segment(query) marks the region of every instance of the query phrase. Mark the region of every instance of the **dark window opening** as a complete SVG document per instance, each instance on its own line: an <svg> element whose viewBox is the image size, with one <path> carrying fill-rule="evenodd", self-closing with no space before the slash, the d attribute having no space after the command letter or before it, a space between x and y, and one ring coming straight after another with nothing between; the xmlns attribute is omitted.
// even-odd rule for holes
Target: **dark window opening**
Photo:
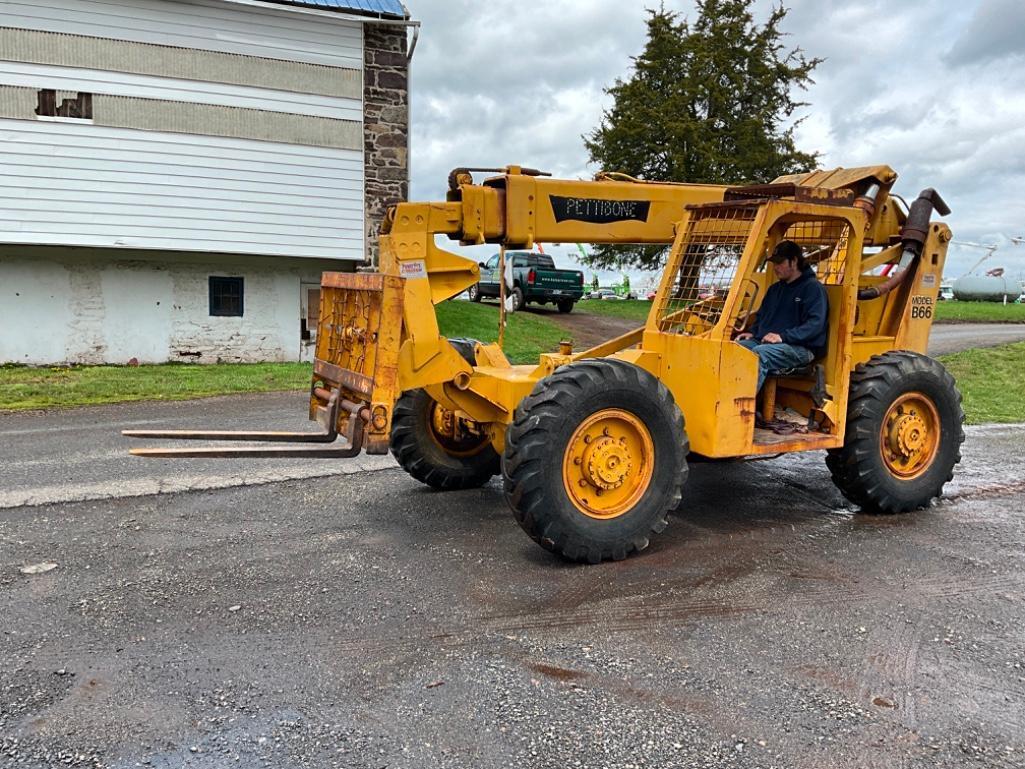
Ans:
<svg viewBox="0 0 1025 769"><path fill-rule="evenodd" d="M56 90L51 89L38 90L36 115L46 117L60 117L82 119L93 119L92 94L78 92L77 97L64 99L58 104Z"/></svg>
<svg viewBox="0 0 1025 769"><path fill-rule="evenodd" d="M306 317L301 318L301 340L306 341L310 341L314 338L319 322L320 296L320 288L315 289L307 289Z"/></svg>
<svg viewBox="0 0 1025 769"><path fill-rule="evenodd" d="M243 316L244 305L243 301L244 287L243 277L227 277L209 276L209 316L236 317Z"/></svg>

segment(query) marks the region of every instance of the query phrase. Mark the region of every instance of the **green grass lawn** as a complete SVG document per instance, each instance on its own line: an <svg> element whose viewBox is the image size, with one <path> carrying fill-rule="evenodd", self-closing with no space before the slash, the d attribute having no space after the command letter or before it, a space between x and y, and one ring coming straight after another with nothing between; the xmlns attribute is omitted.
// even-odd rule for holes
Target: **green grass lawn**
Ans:
<svg viewBox="0 0 1025 769"><path fill-rule="evenodd" d="M297 363L208 365L172 364L131 367L117 366L29 367L0 365L0 409L24 409L73 406L141 400L175 400L243 392L258 392L306 389L310 379L310 365ZM940 358L958 380L969 422L1025 422L1025 342L998 347L965 351ZM554 351L565 332L550 319L527 312L510 315L505 348L507 355L513 363L534 363L540 351ZM448 337L466 336L488 342L497 340L498 305L455 301L443 303L437 309L442 334ZM611 315L643 322L651 303L643 301L584 301L573 312ZM989 312L1006 307L961 303L939 304L940 309L950 306L983 307Z"/></svg>
<svg viewBox="0 0 1025 769"><path fill-rule="evenodd" d="M522 312L510 314L506 330L504 349L506 355L512 363L537 363L539 352L556 352L561 338L567 337L567 332L550 320L532 313ZM497 303L473 303L466 301L448 301L437 306L438 321L442 335L449 338L468 337L484 342L497 342L499 307Z"/></svg>
<svg viewBox="0 0 1025 769"><path fill-rule="evenodd" d="M644 300L599 300L582 300L577 302L573 310L574 313L589 314L629 319L636 321L638 325L643 325L648 316L652 303Z"/></svg>
<svg viewBox="0 0 1025 769"><path fill-rule="evenodd" d="M941 361L954 376L964 399L964 408L968 422L974 424L993 422L1002 423L1025 422L1025 342L990 348L968 350L941 357Z"/></svg>
<svg viewBox="0 0 1025 769"><path fill-rule="evenodd" d="M174 363L133 367L121 366L84 366L35 368L18 366L0 366L0 409L26 409L76 406L142 400L177 400L234 393L303 389L309 386L312 368L309 364L293 363L231 364L206 365Z"/></svg>
<svg viewBox="0 0 1025 769"><path fill-rule="evenodd" d="M936 304L936 322L943 323L1025 323L1025 304L1011 304L1005 305L995 302L942 301Z"/></svg>
<svg viewBox="0 0 1025 769"><path fill-rule="evenodd" d="M226 364L207 365L174 363L161 365L40 367L0 366L0 409L16 410L78 406L144 400L176 400L244 392L262 392L306 389L310 383L311 365L302 363ZM539 351L555 351L565 333L549 320L529 314L511 314L507 329L505 350L512 363L537 363ZM451 337L466 336L487 342L497 341L498 307L461 301L444 303L437 308L442 335Z"/></svg>

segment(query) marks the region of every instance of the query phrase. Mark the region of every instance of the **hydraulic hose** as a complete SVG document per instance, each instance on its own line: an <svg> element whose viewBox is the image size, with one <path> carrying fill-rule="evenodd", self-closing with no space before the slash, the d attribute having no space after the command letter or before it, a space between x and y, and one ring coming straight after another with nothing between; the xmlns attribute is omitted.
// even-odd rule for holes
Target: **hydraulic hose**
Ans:
<svg viewBox="0 0 1025 769"><path fill-rule="evenodd" d="M858 300L870 300L884 296L904 282L921 254L927 237L931 216L934 210L942 216L948 215L951 211L938 193L932 188L927 188L921 192L911 206L905 223L900 233L902 246L902 254L896 272L880 285L858 290Z"/></svg>

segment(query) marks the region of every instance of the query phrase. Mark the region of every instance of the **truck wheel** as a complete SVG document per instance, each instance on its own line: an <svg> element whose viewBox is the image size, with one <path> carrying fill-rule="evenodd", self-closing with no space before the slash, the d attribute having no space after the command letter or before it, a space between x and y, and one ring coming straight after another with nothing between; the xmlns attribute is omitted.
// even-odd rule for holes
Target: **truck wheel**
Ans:
<svg viewBox="0 0 1025 769"><path fill-rule="evenodd" d="M522 289L517 286L512 289L511 298L512 296L512 311L516 312L520 310L524 307L525 303L524 295Z"/></svg>
<svg viewBox="0 0 1025 769"><path fill-rule="evenodd" d="M573 300L559 300L557 303L558 312L563 313L568 313L572 311L574 304Z"/></svg>
<svg viewBox="0 0 1025 769"><path fill-rule="evenodd" d="M502 467L505 496L523 530L542 547L572 560L596 563L609 558L619 560L648 546L650 538L667 527L667 513L678 505L687 471L688 444L682 414L666 387L649 373L631 364L613 359L594 359L565 366L540 381L516 409L514 421L507 431Z"/></svg>
<svg viewBox="0 0 1025 769"><path fill-rule="evenodd" d="M867 363L859 364L852 374L844 446L827 452L827 464L835 484L847 498L868 512L900 513L928 506L931 500L941 495L944 484L953 478L953 467L961 460L960 447L964 440L961 396L953 378L939 362L924 355L905 351L895 351L872 357Z"/></svg>
<svg viewBox="0 0 1025 769"><path fill-rule="evenodd" d="M480 291L479 284L473 284L467 291L469 300L472 302L480 302L482 298Z"/></svg>
<svg viewBox="0 0 1025 769"><path fill-rule="evenodd" d="M419 481L442 491L481 487L500 471L500 458L492 446L490 436L477 423L462 420L436 402L421 388L404 393L398 400L394 409L390 446L391 452L402 468Z"/></svg>

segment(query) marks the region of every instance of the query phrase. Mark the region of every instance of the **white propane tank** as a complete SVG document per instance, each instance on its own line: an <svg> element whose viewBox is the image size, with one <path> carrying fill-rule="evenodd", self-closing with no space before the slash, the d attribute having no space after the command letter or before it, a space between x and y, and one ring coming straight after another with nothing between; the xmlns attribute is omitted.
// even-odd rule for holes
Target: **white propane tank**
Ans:
<svg viewBox="0 0 1025 769"><path fill-rule="evenodd" d="M983 275L966 275L954 281L952 288L955 298L962 301L989 301L996 302L1013 301L1019 296L1019 290L1014 281L1002 276Z"/></svg>

